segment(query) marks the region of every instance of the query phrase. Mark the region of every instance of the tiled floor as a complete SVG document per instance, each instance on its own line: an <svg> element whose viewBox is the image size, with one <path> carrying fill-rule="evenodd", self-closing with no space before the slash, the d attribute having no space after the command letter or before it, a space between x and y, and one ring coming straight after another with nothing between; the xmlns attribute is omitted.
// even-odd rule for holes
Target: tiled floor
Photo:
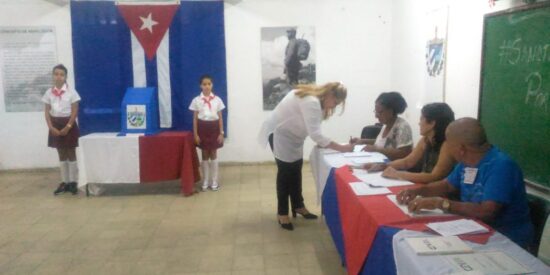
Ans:
<svg viewBox="0 0 550 275"><path fill-rule="evenodd" d="M210 191L189 197L180 197L178 182L171 182L146 186L123 186L109 187L105 195L98 197L73 196L67 193L57 197L51 195L58 181L58 170L50 170L34 172L0 172L0 274L246 274L345 274L329 233L323 220L307 221L301 218L294 219L295 230L291 232L282 230L276 222L275 177L276 168L271 165L252 165L248 166L223 166L221 170L222 189L217 192ZM306 204L313 213L321 213L316 203L315 189L309 166L304 165L304 195Z"/></svg>

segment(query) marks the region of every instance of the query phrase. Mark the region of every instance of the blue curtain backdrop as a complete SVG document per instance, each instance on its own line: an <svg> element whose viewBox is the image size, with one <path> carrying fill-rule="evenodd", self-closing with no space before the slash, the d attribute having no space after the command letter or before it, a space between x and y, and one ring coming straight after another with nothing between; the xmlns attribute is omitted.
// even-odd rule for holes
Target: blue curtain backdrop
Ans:
<svg viewBox="0 0 550 275"><path fill-rule="evenodd" d="M132 52L130 31L114 2L84 1L71 1L71 14L73 50L76 89L82 97L80 105L79 120L82 135L94 132L117 132L121 131L120 120L120 106L126 89L133 86ZM172 94L172 130L192 130L192 114L188 109L191 100L200 93L199 79L202 74L209 74L214 78L214 92L227 104L226 56L225 49L223 1L181 1L178 9L169 28L170 82ZM156 83L156 61L146 61L147 85L155 87ZM227 108L224 112L224 128L226 128Z"/></svg>

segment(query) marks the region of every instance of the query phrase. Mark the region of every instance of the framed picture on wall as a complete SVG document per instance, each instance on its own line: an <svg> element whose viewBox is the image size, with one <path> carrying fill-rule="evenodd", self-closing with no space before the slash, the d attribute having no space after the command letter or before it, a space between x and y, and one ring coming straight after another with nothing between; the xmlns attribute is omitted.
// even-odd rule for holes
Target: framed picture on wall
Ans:
<svg viewBox="0 0 550 275"><path fill-rule="evenodd" d="M316 79L315 48L315 32L313 27L295 26L288 26L284 27L265 27L261 29L261 51L262 73L263 97L263 110L273 110L286 94L298 84L310 84L315 83Z"/></svg>
<svg viewBox="0 0 550 275"><path fill-rule="evenodd" d="M425 31L424 33L426 42L425 49L425 85L424 94L422 98L423 103L437 102L441 102L445 100L445 75L447 59L447 32L448 10L448 6L445 5L427 12L426 16Z"/></svg>

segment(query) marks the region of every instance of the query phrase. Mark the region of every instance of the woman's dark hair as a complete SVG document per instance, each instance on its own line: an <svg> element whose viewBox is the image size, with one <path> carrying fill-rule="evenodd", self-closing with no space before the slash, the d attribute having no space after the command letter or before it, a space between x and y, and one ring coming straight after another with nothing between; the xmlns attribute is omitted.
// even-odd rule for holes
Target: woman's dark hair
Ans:
<svg viewBox="0 0 550 275"><path fill-rule="evenodd" d="M421 111L422 116L426 119L427 122L435 122L434 131L434 144L435 148L440 148L441 144L445 141L445 132L448 125L455 120L454 113L448 104L444 103L431 103L424 106Z"/></svg>
<svg viewBox="0 0 550 275"><path fill-rule="evenodd" d="M199 84L203 84L202 83L204 79L210 79L208 80L213 81L213 79L210 75L204 74L206 75L202 75L200 78L200 80Z"/></svg>
<svg viewBox="0 0 550 275"><path fill-rule="evenodd" d="M60 70L64 71L64 72L67 77L68 72L67 68L62 64L57 64L59 65L54 66L52 70L52 73L54 73L56 69L60 69Z"/></svg>
<svg viewBox="0 0 550 275"><path fill-rule="evenodd" d="M407 107L407 104L405 100L399 92L392 91L390 92L384 92L380 94L376 100L376 102L380 104L386 108L392 110L395 116L404 112Z"/></svg>

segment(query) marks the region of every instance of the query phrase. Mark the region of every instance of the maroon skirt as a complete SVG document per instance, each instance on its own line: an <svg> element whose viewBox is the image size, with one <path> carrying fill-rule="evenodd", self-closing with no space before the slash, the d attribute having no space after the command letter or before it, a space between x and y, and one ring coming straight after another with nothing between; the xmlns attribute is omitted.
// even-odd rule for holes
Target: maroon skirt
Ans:
<svg viewBox="0 0 550 275"><path fill-rule="evenodd" d="M53 136L50 130L49 132L48 139L48 146L54 148L73 148L78 147L78 139L80 135L78 126L75 120L73 126L65 136ZM66 125L70 119L69 117L51 117L51 122L53 127L61 131Z"/></svg>
<svg viewBox="0 0 550 275"><path fill-rule="evenodd" d="M218 144L218 137L220 134L219 120L211 121L197 120L197 131L200 139L200 143L198 147L205 150L214 150L223 147L223 142Z"/></svg>

